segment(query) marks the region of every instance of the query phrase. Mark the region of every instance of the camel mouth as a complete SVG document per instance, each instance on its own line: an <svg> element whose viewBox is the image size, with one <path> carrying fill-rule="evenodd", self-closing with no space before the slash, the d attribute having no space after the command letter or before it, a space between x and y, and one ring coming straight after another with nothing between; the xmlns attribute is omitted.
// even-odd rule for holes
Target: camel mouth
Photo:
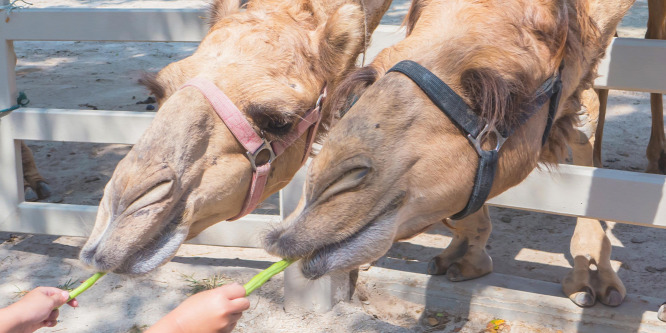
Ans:
<svg viewBox="0 0 666 333"><path fill-rule="evenodd" d="M393 199L376 215L359 230L342 241L320 247L301 260L301 271L306 278L315 280L332 271L347 271L377 259L386 253L392 245L396 231L394 227L398 212L406 193L402 192Z"/></svg>
<svg viewBox="0 0 666 333"><path fill-rule="evenodd" d="M92 247L85 248L81 251L80 256L81 261L99 271L110 272L126 275L142 275L150 272L169 261L176 253L179 248L184 242L188 234L188 228L181 226L179 219L174 219L155 237L143 245L138 249L124 256L124 258L115 258L115 253L114 248L106 248L106 246L100 251L100 245L105 245L101 242Z"/></svg>

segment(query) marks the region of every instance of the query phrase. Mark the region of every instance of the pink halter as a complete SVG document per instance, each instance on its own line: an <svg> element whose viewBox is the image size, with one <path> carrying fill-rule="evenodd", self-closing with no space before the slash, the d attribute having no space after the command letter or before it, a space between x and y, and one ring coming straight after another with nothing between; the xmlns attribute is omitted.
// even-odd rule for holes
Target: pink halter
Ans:
<svg viewBox="0 0 666 333"><path fill-rule="evenodd" d="M255 132L252 126L228 97L211 81L202 77L195 77L184 84L180 89L187 87L195 87L202 93L213 107L217 114L247 151L246 155L253 169L252 181L241 212L229 221L238 219L250 213L258 204L265 187L271 168L271 163L280 155L294 142L307 132L306 146L301 165L307 160L321 120L321 103L326 94L325 89L318 99L314 108L308 111L299 123L282 140L275 142L269 142ZM257 165L256 157L263 151L267 151L270 157L264 164Z"/></svg>

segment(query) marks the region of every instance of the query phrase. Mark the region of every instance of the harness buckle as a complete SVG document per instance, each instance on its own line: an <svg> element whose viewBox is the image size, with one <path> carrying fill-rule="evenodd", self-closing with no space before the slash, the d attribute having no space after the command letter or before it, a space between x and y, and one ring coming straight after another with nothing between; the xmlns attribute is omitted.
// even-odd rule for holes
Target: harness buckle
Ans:
<svg viewBox="0 0 666 333"><path fill-rule="evenodd" d="M246 155L251 164L253 171L256 171L258 166L263 166L263 165L272 163L276 157L275 153L270 142L263 138L263 142L259 148L254 152L246 151ZM261 154L266 151L268 153Z"/></svg>
<svg viewBox="0 0 666 333"><path fill-rule="evenodd" d="M474 147L479 155L481 156L484 151L487 151L482 148L483 143L489 136L489 134L494 134L496 142L495 148L489 150L498 152L501 148L504 143L507 139L494 127L491 128L488 124L485 124L484 127L478 135L474 138L471 134L467 134L467 137Z"/></svg>
<svg viewBox="0 0 666 333"><path fill-rule="evenodd" d="M321 94L320 94L316 102L315 107L316 108L320 108L323 101L326 96L326 91L325 91Z"/></svg>

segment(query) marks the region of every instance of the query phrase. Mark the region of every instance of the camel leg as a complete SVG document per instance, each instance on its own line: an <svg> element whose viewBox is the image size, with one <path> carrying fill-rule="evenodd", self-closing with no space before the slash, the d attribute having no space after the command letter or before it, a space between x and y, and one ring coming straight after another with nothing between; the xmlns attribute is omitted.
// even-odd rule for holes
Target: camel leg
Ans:
<svg viewBox="0 0 666 333"><path fill-rule="evenodd" d="M666 152L664 151L665 139L663 119L663 105L662 94L650 94L652 121L652 128L649 142L646 153L648 161L648 166L645 172L666 174ZM666 2L662 0L648 0L649 14L647 28L645 39L666 39Z"/></svg>
<svg viewBox="0 0 666 333"><path fill-rule="evenodd" d="M51 195L51 190L43 176L39 172L35 163L33 154L29 147L21 140L21 149L24 185L24 196L26 201L36 201L39 199L45 199Z"/></svg>
<svg viewBox="0 0 666 333"><path fill-rule="evenodd" d="M647 172L666 174L666 155L664 151L663 108L663 100L661 94L651 94L652 131L647 150L648 164ZM648 0L648 8L649 14L646 34L645 39L666 39L666 1L660 0ZM660 306L658 313L658 318L663 321L666 321L666 302Z"/></svg>
<svg viewBox="0 0 666 333"><path fill-rule="evenodd" d="M598 95L599 105L598 122L596 128L596 132L594 136L593 145L593 165L596 167L603 167L601 155L602 147L603 131L605 122L605 118L607 106L607 102L609 90L607 89L600 89L595 91Z"/></svg>
<svg viewBox="0 0 666 333"><path fill-rule="evenodd" d="M573 268L562 281L563 291L574 303L582 307L593 306L598 298L603 304L614 306L620 305L626 294L626 290L622 282L612 268L610 258L612 246L599 221L586 218L579 218L571 241L570 248L574 263ZM595 140L595 133L599 125L603 125L603 121L599 121L600 111L600 105L596 92L592 89L587 89L582 96L582 109L579 115L581 125L578 129L579 137L571 144L574 164L586 166L600 166L600 152L594 152Z"/></svg>
<svg viewBox="0 0 666 333"><path fill-rule="evenodd" d="M462 220L456 222L454 227L452 228L453 238L448 247L439 255L431 259L428 266L428 273L434 275L439 275L446 274L448 279L452 281L462 281L477 278L492 272L493 267L492 260L486 251L485 247L489 238L492 228L488 210L489 209L485 206L480 210Z"/></svg>

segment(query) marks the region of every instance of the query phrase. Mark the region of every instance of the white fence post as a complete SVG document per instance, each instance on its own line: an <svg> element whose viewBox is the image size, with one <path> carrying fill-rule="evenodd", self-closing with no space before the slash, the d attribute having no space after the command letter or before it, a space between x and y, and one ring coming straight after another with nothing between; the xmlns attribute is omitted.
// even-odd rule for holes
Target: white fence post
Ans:
<svg viewBox="0 0 666 333"><path fill-rule="evenodd" d="M327 275L315 281L308 280L301 274L299 262L285 269L284 282L284 307L286 312L298 312L301 310L313 310L317 312L327 312L336 304L341 301L349 300L351 293L351 281L349 273L336 273L332 275ZM306 165L300 169L288 185L280 192L280 212L283 220L295 210L301 197L307 169L309 165L309 160Z"/></svg>
<svg viewBox="0 0 666 333"><path fill-rule="evenodd" d="M14 140L8 119L0 119L0 169L2 173L0 176L0 224L16 215L17 211L18 205L23 199L22 173L20 151L20 142ZM13 42L9 40L0 39L0 109L8 108L16 104L17 93L15 75L15 64L16 58L14 53ZM8 0L4 0L2 3L7 4Z"/></svg>

